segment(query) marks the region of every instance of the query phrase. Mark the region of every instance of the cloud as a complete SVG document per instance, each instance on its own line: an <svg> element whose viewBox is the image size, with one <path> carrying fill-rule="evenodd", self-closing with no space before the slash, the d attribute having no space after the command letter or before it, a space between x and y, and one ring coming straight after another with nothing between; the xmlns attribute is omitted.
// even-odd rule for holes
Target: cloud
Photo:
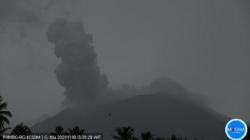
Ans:
<svg viewBox="0 0 250 140"><path fill-rule="evenodd" d="M15 1L9 0L11 1L1 1L0 4L0 22L11 22L28 23L36 23L40 21L39 17L40 15L39 6L33 2L31 1L27 2L19 1Z"/></svg>
<svg viewBox="0 0 250 140"><path fill-rule="evenodd" d="M55 44L55 55L61 59L61 64L57 68L55 72L57 77L58 82L65 88L65 94L68 100L72 103L77 105L93 103L95 99L100 92L105 92L107 89L108 82L105 76L101 74L96 60L96 54L92 45L92 35L85 32L82 23L78 22L68 21L64 19L59 19L52 23L49 27L47 34L48 38L48 41Z"/></svg>

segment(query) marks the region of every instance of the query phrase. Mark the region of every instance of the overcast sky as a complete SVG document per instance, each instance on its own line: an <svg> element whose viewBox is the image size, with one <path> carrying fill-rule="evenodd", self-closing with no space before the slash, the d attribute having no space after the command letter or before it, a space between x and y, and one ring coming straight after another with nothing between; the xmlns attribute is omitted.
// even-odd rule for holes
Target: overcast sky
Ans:
<svg viewBox="0 0 250 140"><path fill-rule="evenodd" d="M119 1L115 0L95 1L63 1L27 1L16 1L0 1L0 90L9 104L9 108L14 114L13 121L33 123L60 110L64 97L62 93L64 90L57 82L54 71L59 61L55 56L53 50L53 45L47 41L46 34L48 25L59 18L65 18L71 20L79 20L83 21L86 31L94 36L94 46L97 53L98 63L102 72L106 74L112 87L127 83L131 85L140 86L147 84L156 78L164 76L172 78L179 82L190 91L199 94L208 100L209 106L217 111L232 117L238 117L249 120L250 92L250 46L250 20L249 13L250 3L246 0L239 1L225 0L218 1L194 0L187 1L163 0L156 0Z"/></svg>

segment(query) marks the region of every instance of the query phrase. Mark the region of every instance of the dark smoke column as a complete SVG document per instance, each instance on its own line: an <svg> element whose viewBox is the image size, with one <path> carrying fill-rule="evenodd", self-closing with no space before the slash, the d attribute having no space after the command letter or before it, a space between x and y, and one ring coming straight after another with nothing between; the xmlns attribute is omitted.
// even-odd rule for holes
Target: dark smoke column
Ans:
<svg viewBox="0 0 250 140"><path fill-rule="evenodd" d="M93 103L94 99L95 99L99 92L106 90L107 84L107 80L100 73L96 60L96 55L93 48L92 43L92 35L85 33L83 26L81 22L72 22L62 19L55 22L49 26L47 34L49 42L55 43L55 55L61 59L61 63L55 71L57 78L58 82L65 88L65 94L67 98L73 103L77 105Z"/></svg>

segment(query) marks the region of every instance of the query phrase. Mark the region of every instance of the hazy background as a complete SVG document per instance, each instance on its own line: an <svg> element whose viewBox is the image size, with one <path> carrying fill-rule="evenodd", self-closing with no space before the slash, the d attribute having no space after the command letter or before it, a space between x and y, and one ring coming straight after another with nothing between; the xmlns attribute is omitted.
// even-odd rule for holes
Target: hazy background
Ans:
<svg viewBox="0 0 250 140"><path fill-rule="evenodd" d="M47 42L46 33L48 25L55 20L62 17L71 20L82 20L88 33L92 34L94 38L94 46L97 53L97 60L102 72L106 74L112 87L118 87L123 84L135 85L139 87L149 83L158 77L165 76L172 78L184 85L189 91L199 94L208 100L209 106L217 111L232 117L239 117L249 121L250 114L249 110L250 102L250 73L250 46L250 23L249 10L250 6L248 1L241 1L225 0L217 1L193 0L187 1L161 0L155 1L151 0L123 1L112 0L100 1L47 1L23 1L12 0L8 1L0 1L0 88L1 92L9 104L9 109L14 112L13 123L22 121L32 124L63 109L62 102L64 98L62 93L64 90L57 82L54 71L59 61L55 56L53 50L54 44Z"/></svg>

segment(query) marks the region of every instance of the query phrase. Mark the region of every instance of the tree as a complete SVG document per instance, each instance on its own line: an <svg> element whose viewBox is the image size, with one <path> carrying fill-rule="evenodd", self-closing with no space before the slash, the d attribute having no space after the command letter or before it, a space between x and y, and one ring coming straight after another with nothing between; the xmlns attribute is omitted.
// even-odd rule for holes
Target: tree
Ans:
<svg viewBox="0 0 250 140"><path fill-rule="evenodd" d="M154 138L154 140L163 140L165 139L161 137L158 137Z"/></svg>
<svg viewBox="0 0 250 140"><path fill-rule="evenodd" d="M51 135L65 135L69 133L65 132L64 133L64 128L63 127L59 125L58 127L57 125L54 131L54 132L51 133Z"/></svg>
<svg viewBox="0 0 250 140"><path fill-rule="evenodd" d="M154 140L154 136L150 133L152 132L147 131L149 132L141 133L141 140Z"/></svg>
<svg viewBox="0 0 250 140"><path fill-rule="evenodd" d="M85 130L86 129L81 129L77 126L71 129L69 129L69 134L72 135L80 135L84 134Z"/></svg>
<svg viewBox="0 0 250 140"><path fill-rule="evenodd" d="M134 129L128 126L128 127L117 128L116 130L117 134L118 135L115 135L112 137L116 140L137 140L139 139L135 137L134 133Z"/></svg>
<svg viewBox="0 0 250 140"><path fill-rule="evenodd" d="M11 111L10 113L7 109L6 111L7 107L7 103L3 101L3 99L1 95L0 98L0 134L4 133L6 130L10 129L11 128L5 127L5 125L10 123L9 120L10 117L12 117Z"/></svg>
<svg viewBox="0 0 250 140"><path fill-rule="evenodd" d="M32 133L31 129L26 125L23 124L23 123L19 123L21 124L16 125L14 129L12 130L11 134L16 135L31 135Z"/></svg>
<svg viewBox="0 0 250 140"><path fill-rule="evenodd" d="M171 138L171 140L177 140L177 137L174 135L172 135Z"/></svg>
<svg viewBox="0 0 250 140"><path fill-rule="evenodd" d="M144 133L141 133L141 140L164 140L164 138L156 136L155 136L149 131L148 131Z"/></svg>

